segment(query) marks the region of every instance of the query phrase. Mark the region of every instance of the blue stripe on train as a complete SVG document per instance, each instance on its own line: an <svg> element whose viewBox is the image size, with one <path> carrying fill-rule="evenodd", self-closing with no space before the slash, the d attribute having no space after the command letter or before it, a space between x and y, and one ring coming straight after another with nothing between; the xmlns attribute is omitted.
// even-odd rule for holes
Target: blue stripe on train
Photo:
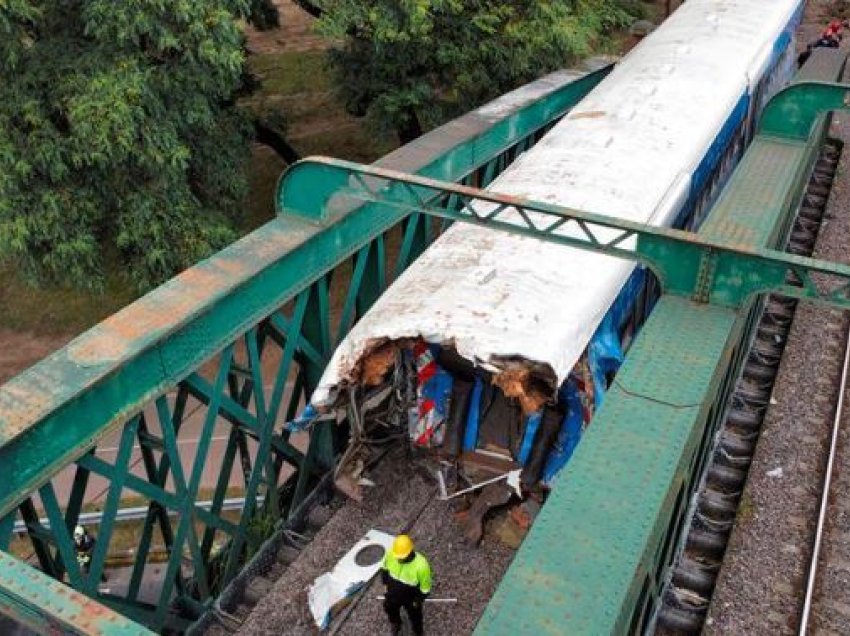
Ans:
<svg viewBox="0 0 850 636"><path fill-rule="evenodd" d="M594 407L599 408L603 399L608 375L617 371L624 357L620 340L620 334L646 284L646 269L638 264L594 334L588 347L588 361L594 383ZM676 219L674 227L683 227L695 211L695 207L701 196L749 113L751 98L750 93L745 93L741 97L692 175L688 199ZM581 433L580 428L576 430L577 416L570 417L569 409L562 425L561 435L563 444L556 446L547 459L543 479L544 483L551 484L570 457ZM792 42L793 35L802 18L803 4L802 2L774 44L773 53L767 67L766 77L775 71L776 65ZM570 381L561 388L569 394ZM705 209L709 208L713 201L707 201Z"/></svg>

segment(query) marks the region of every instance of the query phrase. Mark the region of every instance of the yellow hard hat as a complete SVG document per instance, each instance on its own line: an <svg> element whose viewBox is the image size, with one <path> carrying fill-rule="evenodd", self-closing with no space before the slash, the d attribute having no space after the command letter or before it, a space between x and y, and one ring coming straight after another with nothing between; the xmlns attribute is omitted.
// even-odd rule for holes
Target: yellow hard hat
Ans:
<svg viewBox="0 0 850 636"><path fill-rule="evenodd" d="M397 536L393 542L392 551L393 556L397 559L404 559L408 557L414 549L414 545L412 539L407 535L403 534Z"/></svg>

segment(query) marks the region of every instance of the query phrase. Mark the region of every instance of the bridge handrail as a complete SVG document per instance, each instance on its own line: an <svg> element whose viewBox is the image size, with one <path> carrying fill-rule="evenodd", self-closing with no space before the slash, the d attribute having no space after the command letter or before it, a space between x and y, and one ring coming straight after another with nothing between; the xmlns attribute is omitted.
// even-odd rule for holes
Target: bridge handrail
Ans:
<svg viewBox="0 0 850 636"><path fill-rule="evenodd" d="M365 205L352 208L322 223L282 214L212 257L187 270L104 321L0 387L0 463L16 477L0 486L0 517L8 513L26 495L62 467L82 455L111 429L168 389L237 336L405 216L400 213L374 215ZM385 157L379 164L444 179L459 180L502 151L555 120L610 71L610 66L583 75L568 71L556 72L451 122Z"/></svg>
<svg viewBox="0 0 850 636"><path fill-rule="evenodd" d="M709 239L692 232L649 225L436 180L324 157L312 157L293 165L282 177L282 199L287 208L306 218L320 221L324 212L336 201L359 201L375 203L385 213L389 210L422 213L627 259L641 261L655 272L665 292L736 308L748 303L754 295L770 292L827 303L840 308L850 308L850 266L781 252L776 250ZM812 118L845 104L844 97L850 94L849 86L804 83L797 86L803 96L807 87L820 97L821 111L812 106ZM314 184L324 184L325 193L300 210L296 206L304 203L295 195ZM795 286L785 282L790 273L803 283ZM818 276L829 277L830 287L815 282Z"/></svg>

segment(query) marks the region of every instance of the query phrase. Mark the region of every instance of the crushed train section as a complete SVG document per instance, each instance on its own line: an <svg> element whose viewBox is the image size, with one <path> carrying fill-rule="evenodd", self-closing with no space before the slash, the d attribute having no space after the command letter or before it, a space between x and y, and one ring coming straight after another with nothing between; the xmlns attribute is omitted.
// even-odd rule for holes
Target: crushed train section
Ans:
<svg viewBox="0 0 850 636"><path fill-rule="evenodd" d="M309 615L309 589L337 566L348 550L370 532L411 533L435 567L435 590L458 600L456 608L428 608L439 629L465 634L474 628L529 529L535 524L560 475L592 423L628 350L658 299L659 285L647 268L619 259L462 224L452 225L361 318L336 350L306 409L285 427L292 433L331 421L349 440L333 473L336 513L311 539L238 630L255 634L284 624L293 634L319 627L368 634L386 625L373 583L352 584L351 593L327 615ZM619 217L628 221L685 229L699 227L750 139L762 106L792 74L799 2L735 5L733 18L752 31L751 39L729 34L728 42L716 42L724 32L704 17L705 5L690 2L622 61L574 111L491 185L493 191ZM709 87L694 76L685 60L671 69L658 51L687 39L695 65L714 56L719 78ZM637 77L658 88L656 93L637 96L630 89ZM694 128L685 102L699 115L705 129ZM620 119L634 99L627 132ZM592 169L591 163L605 164L607 173ZM667 113L659 125L658 109Z"/></svg>
<svg viewBox="0 0 850 636"><path fill-rule="evenodd" d="M538 564L551 558L538 538L577 530L572 526L540 521L553 506L542 507L564 490L554 488L584 436L594 431L593 419L616 389L619 408L628 401L614 377L661 294L656 279L643 267L617 258L455 223L363 315L335 353L308 406L284 427L289 434L331 421L347 442L331 476L337 492L321 491L278 535L272 557L259 573L268 583L251 582L242 594L255 597L255 609L217 603L210 631L312 633L317 627L371 634L386 624L370 573L376 565L361 553L387 544L388 536L410 532L437 571L434 590L455 599L457 607L432 609L437 631L463 633L492 626L499 611L506 626L528 620L527 609L511 611L538 591L510 576L499 592L500 582L530 529L540 529L530 564L510 571L547 574ZM613 216L628 222L691 230L699 228L749 142L763 105L793 72L793 37L802 3L755 0L730 4L720 20L712 2L689 1L636 49L534 148L521 156L490 187L500 193ZM564 612L570 602L562 592L578 580L570 567L559 567L535 620ZM735 311L700 305L712 354L720 355ZM695 302L679 297L661 301L684 316ZM560 544L557 562L591 560L594 554L572 554ZM493 594L502 598L482 627L479 620ZM334 587L328 602L309 604L322 586ZM707 357L699 373L713 375L715 359ZM585 598L574 616L595 607ZM648 600L636 620L648 617ZM645 516L628 520L638 529ZM584 488L585 504L594 496ZM630 467L616 466L619 476Z"/></svg>

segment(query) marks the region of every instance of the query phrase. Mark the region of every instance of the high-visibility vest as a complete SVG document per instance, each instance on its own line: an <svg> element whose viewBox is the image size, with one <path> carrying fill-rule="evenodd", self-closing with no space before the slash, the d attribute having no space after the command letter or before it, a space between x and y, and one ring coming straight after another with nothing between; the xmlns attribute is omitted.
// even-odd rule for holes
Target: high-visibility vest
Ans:
<svg viewBox="0 0 850 636"><path fill-rule="evenodd" d="M426 558L421 554L417 552L411 562L401 562L388 551L384 558L383 567L392 578L406 585L417 588L424 594L430 593L432 582L432 575L430 566Z"/></svg>

